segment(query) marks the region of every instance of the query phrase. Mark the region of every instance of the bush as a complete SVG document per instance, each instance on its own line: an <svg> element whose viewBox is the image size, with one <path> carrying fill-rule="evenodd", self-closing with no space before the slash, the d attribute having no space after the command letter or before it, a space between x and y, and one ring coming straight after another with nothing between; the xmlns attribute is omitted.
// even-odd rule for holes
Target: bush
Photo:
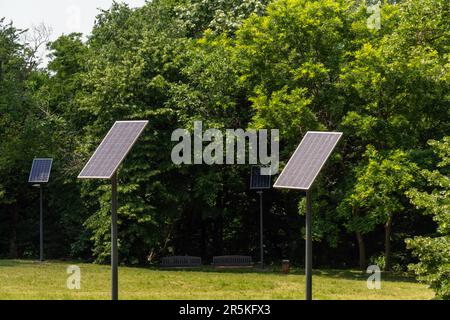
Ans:
<svg viewBox="0 0 450 320"><path fill-rule="evenodd" d="M418 276L418 280L428 283L431 288L435 291L438 298L445 299L450 299L450 236L434 238L418 237L406 241L408 249L412 250L414 256L416 256L421 262L409 266L410 270L414 271Z"/></svg>

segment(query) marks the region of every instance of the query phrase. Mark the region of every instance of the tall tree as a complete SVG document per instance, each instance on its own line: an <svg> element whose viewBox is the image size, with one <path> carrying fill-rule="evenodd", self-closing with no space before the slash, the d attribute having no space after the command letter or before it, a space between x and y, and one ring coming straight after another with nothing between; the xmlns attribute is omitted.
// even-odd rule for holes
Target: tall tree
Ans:
<svg viewBox="0 0 450 320"><path fill-rule="evenodd" d="M365 249L363 235L374 230L376 226L380 224L384 225L384 230L385 234L384 238L385 254L384 269L388 272L391 268L391 245L392 229L395 216L404 210L404 192L410 189L414 181L414 176L418 170L416 166L404 152L397 150L392 151L386 154L377 152L373 147L369 147L365 155L367 163L361 163L361 167L356 170L356 184L342 204L345 207L339 207L342 212L350 211L351 215L347 224L347 228L356 234L358 241L360 256L360 266L363 270L366 266Z"/></svg>
<svg viewBox="0 0 450 320"><path fill-rule="evenodd" d="M433 237L417 237L407 240L408 247L418 259L419 263L410 266L411 270L415 271L421 281L428 283L435 291L438 297L445 299L450 299L450 213L450 180L449 176L450 170L450 137L448 136L440 141L429 141L430 145L440 160L437 164L434 170L425 169L421 171L421 175L425 178L428 183L428 191L421 191L417 189L412 189L407 193L414 205L423 210L424 213L432 216L438 227L437 232Z"/></svg>

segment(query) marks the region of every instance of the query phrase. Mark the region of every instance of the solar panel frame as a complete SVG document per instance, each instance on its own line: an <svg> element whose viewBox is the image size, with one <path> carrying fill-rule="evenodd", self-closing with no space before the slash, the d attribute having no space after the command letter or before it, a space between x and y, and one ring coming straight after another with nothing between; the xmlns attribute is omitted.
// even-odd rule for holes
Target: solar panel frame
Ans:
<svg viewBox="0 0 450 320"><path fill-rule="evenodd" d="M270 189L271 187L271 175L261 175L260 172L262 166L252 166L251 170L250 189L251 190L261 190ZM256 169L260 169L258 173L255 172ZM264 179L268 179L265 182ZM255 178L257 178L256 182Z"/></svg>
<svg viewBox="0 0 450 320"><path fill-rule="evenodd" d="M50 178L51 171L53 162L53 158L34 158L33 161L29 176L28 182L31 183L48 183ZM40 174L36 173L36 170L43 168L39 166L42 162L48 165L45 169L44 178L38 179L34 178L38 175L42 175L42 171L39 171L39 173Z"/></svg>
<svg viewBox="0 0 450 320"><path fill-rule="evenodd" d="M306 191L310 190L317 177L321 171L342 137L344 133L338 132L325 132L309 131L305 136L288 162L283 171L280 175L275 183L274 188L285 189L293 189ZM283 183L286 175L290 175L293 168L295 169L294 165L294 161L299 157L299 152L303 152L308 150L302 150L302 147L304 147L308 141L308 138L312 135L327 135L333 137L334 139L331 144L327 151L322 155L326 155L320 159L320 165L315 167L315 173L311 177L308 182L303 185L299 186L294 183L290 184ZM305 159L310 160L312 157L308 155ZM311 143L308 147L311 149ZM315 154L312 151L311 154Z"/></svg>
<svg viewBox="0 0 450 320"><path fill-rule="evenodd" d="M86 164L81 172L78 177L80 179L111 179L114 174L122 163L131 150L134 145L142 134L148 124L148 120L142 120L138 121L119 121L115 122L94 153ZM97 158L106 158L103 152L105 146L114 144L108 140L116 133L115 130L119 130L118 127L122 124L141 124L137 131L133 133L134 135L130 142L122 145L123 150L120 156L114 159L110 160L111 163L115 161L115 163L106 170L104 165L101 165L101 167L95 167L96 166L95 162L102 162ZM104 169L101 171L107 171L109 174L88 174L88 172L97 170L97 173L100 169L99 168ZM107 150L115 149L111 147Z"/></svg>

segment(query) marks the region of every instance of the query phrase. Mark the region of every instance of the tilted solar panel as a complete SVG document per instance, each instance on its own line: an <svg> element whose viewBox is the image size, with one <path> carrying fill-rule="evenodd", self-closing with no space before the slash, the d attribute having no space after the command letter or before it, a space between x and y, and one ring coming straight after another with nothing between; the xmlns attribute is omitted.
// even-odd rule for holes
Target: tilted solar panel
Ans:
<svg viewBox="0 0 450 320"><path fill-rule="evenodd" d="M118 121L113 126L84 168L78 177L81 179L110 179L118 168L147 125L149 121Z"/></svg>
<svg viewBox="0 0 450 320"><path fill-rule="evenodd" d="M53 159L43 158L37 158L33 160L32 166L29 177L29 183L46 183L49 181L51 169L52 167Z"/></svg>
<svg viewBox="0 0 450 320"><path fill-rule="evenodd" d="M302 141L275 183L274 188L281 188L305 190L310 189L320 171L343 135L342 133L322 132L308 132Z"/></svg>
<svg viewBox="0 0 450 320"><path fill-rule="evenodd" d="M253 190L270 189L271 187L271 175L261 175L261 167L259 166L253 166L251 170L251 178L250 189Z"/></svg>

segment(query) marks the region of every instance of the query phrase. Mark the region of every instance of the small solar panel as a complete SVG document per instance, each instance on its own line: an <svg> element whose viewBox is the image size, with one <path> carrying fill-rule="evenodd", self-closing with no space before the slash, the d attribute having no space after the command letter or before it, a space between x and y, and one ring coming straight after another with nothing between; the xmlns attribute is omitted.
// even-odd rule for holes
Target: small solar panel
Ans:
<svg viewBox="0 0 450 320"><path fill-rule="evenodd" d="M49 180L53 159L43 158L37 158L33 160L32 166L29 177L29 183L47 183Z"/></svg>
<svg viewBox="0 0 450 320"><path fill-rule="evenodd" d="M118 121L113 126L84 168L78 177L81 179L110 179L116 171L149 122L147 121Z"/></svg>
<svg viewBox="0 0 450 320"><path fill-rule="evenodd" d="M261 166L253 166L251 170L251 178L250 189L253 190L270 189L271 187L271 175L262 175L261 172Z"/></svg>
<svg viewBox="0 0 450 320"><path fill-rule="evenodd" d="M308 132L300 144L276 182L274 186L276 188L281 188L305 190L309 190L314 182L317 176L339 141L343 134L341 133L319 132Z"/></svg>

